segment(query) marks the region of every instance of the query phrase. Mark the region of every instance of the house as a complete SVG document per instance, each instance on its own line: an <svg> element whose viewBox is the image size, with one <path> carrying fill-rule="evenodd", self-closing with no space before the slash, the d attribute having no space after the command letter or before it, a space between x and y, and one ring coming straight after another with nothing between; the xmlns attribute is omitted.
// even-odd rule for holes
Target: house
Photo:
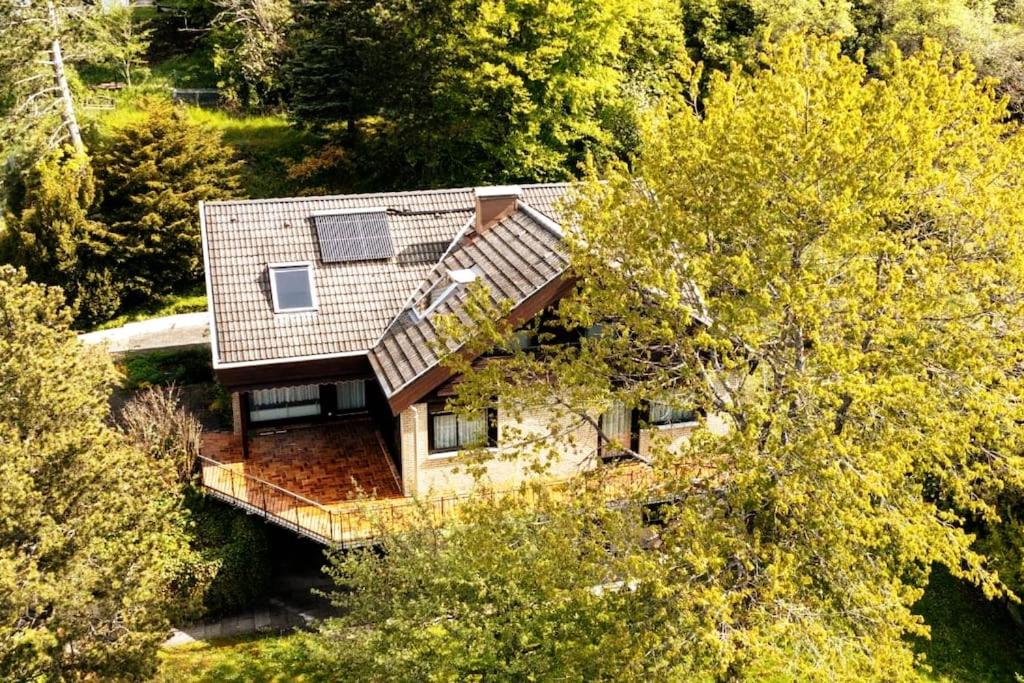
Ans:
<svg viewBox="0 0 1024 683"><path fill-rule="evenodd" d="M205 435L202 458L203 484L216 496L325 543L348 544L366 539L368 508L394 515L414 498L450 506L476 483L458 468L459 451L484 444L500 451L509 417L495 412L474 418L453 414L445 404L453 389L451 373L438 354L436 323L440 316L466 317L464 306L471 283L481 283L497 299L510 302L513 322L532 320L571 290L559 206L570 187L563 183L339 196L212 202L200 206L214 372L232 399L233 433ZM549 476L565 479L601 461L597 429L581 426L570 447L555 443L559 457ZM642 450L646 442L635 413L614 405L601 417L603 430ZM681 439L692 427L693 416L658 405L643 419ZM526 476L519 463L496 459L487 466L486 480L495 488L510 487ZM530 430L529 415L516 428Z"/></svg>

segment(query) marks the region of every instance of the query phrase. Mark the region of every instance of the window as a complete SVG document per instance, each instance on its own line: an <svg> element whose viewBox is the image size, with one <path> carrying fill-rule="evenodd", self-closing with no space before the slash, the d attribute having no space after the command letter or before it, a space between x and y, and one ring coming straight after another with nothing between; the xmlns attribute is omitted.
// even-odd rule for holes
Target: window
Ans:
<svg viewBox="0 0 1024 683"><path fill-rule="evenodd" d="M600 457L606 461L623 457L626 448L636 451L639 447L638 439L639 435L637 427L637 412L627 407L622 401L614 400L601 416L599 423L602 437L599 441L599 447Z"/></svg>
<svg viewBox="0 0 1024 683"><path fill-rule="evenodd" d="M454 292L461 286L467 285L477 279L477 273L472 269L448 270L445 276L437 280L412 310L417 320L427 317L436 309Z"/></svg>
<svg viewBox="0 0 1024 683"><path fill-rule="evenodd" d="M364 409L366 404L365 393L365 380L354 380L350 381L336 382L337 402L336 408L340 411L350 411Z"/></svg>
<svg viewBox="0 0 1024 683"><path fill-rule="evenodd" d="M459 415L439 407L435 410L431 409L428 414L429 449L432 453L453 451L484 446L495 446L497 439L497 430L496 411L490 409L484 413L472 416Z"/></svg>
<svg viewBox="0 0 1024 683"><path fill-rule="evenodd" d="M320 415L320 390L318 385L306 385L300 386L255 390L250 395L250 421L257 422Z"/></svg>
<svg viewBox="0 0 1024 683"><path fill-rule="evenodd" d="M270 280L273 303L275 312L296 312L317 310L316 300L313 288L312 267L307 263L270 265Z"/></svg>
<svg viewBox="0 0 1024 683"><path fill-rule="evenodd" d="M691 424L697 422L697 414L695 410L679 408L667 403L654 401L650 403L649 419L650 425L661 426L684 424Z"/></svg>

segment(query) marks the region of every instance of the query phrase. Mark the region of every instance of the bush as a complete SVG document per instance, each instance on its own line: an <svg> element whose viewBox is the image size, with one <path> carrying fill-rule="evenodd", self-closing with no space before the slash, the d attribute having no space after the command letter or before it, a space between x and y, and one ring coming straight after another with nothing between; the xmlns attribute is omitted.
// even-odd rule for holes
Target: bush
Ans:
<svg viewBox="0 0 1024 683"><path fill-rule="evenodd" d="M152 458L171 460L178 482L185 484L191 481L196 459L200 451L202 429L198 419L182 405L180 388L172 385L167 387L155 387L145 390L129 400L122 410L120 419L123 430L137 447Z"/></svg>
<svg viewBox="0 0 1024 683"><path fill-rule="evenodd" d="M193 489L187 494L186 504L192 514L195 525L193 547L205 560L216 567L216 575L205 593L204 604L208 616L218 616L232 613L251 607L262 599L268 587L270 576L268 544L265 530L258 521L242 512L211 499Z"/></svg>
<svg viewBox="0 0 1024 683"><path fill-rule="evenodd" d="M125 389L133 389L174 384L192 384L212 381L212 372L209 352L206 348L177 351L160 351L128 356L121 363L121 369L125 376L124 385Z"/></svg>

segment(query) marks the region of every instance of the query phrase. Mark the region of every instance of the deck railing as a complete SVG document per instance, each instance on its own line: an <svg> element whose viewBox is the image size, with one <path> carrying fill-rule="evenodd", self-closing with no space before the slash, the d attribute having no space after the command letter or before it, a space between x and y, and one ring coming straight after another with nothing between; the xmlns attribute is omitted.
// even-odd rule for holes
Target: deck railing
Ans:
<svg viewBox="0 0 1024 683"><path fill-rule="evenodd" d="M404 497L398 498L354 499L345 503L327 506L254 476L241 472L201 454L198 458L202 472L202 485L211 495L318 542L339 547L352 547L369 544L378 537L382 528L394 530L407 525L417 516L424 516L438 523L448 520L467 501L482 494L476 493L443 496L420 500ZM628 470L614 477L616 483L631 488L639 480L636 471ZM564 485L565 481L545 482L545 488L557 488ZM501 495L501 491L490 491L486 495Z"/></svg>

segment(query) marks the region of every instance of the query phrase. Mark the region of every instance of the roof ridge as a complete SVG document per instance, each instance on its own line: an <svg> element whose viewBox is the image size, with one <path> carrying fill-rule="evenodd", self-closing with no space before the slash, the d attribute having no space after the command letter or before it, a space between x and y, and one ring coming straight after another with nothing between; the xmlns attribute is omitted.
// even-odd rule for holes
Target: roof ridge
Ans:
<svg viewBox="0 0 1024 683"><path fill-rule="evenodd" d="M461 187L459 188L431 188L403 190L370 192L278 197L268 198L209 200L204 202L204 206L228 206L250 204L283 203L301 203L311 201L337 199L363 199L373 197L421 195L435 195L465 193L473 193L477 187ZM558 181L554 182L521 184L520 188L542 188L568 186L572 184L572 181ZM488 185L479 187L491 187Z"/></svg>

